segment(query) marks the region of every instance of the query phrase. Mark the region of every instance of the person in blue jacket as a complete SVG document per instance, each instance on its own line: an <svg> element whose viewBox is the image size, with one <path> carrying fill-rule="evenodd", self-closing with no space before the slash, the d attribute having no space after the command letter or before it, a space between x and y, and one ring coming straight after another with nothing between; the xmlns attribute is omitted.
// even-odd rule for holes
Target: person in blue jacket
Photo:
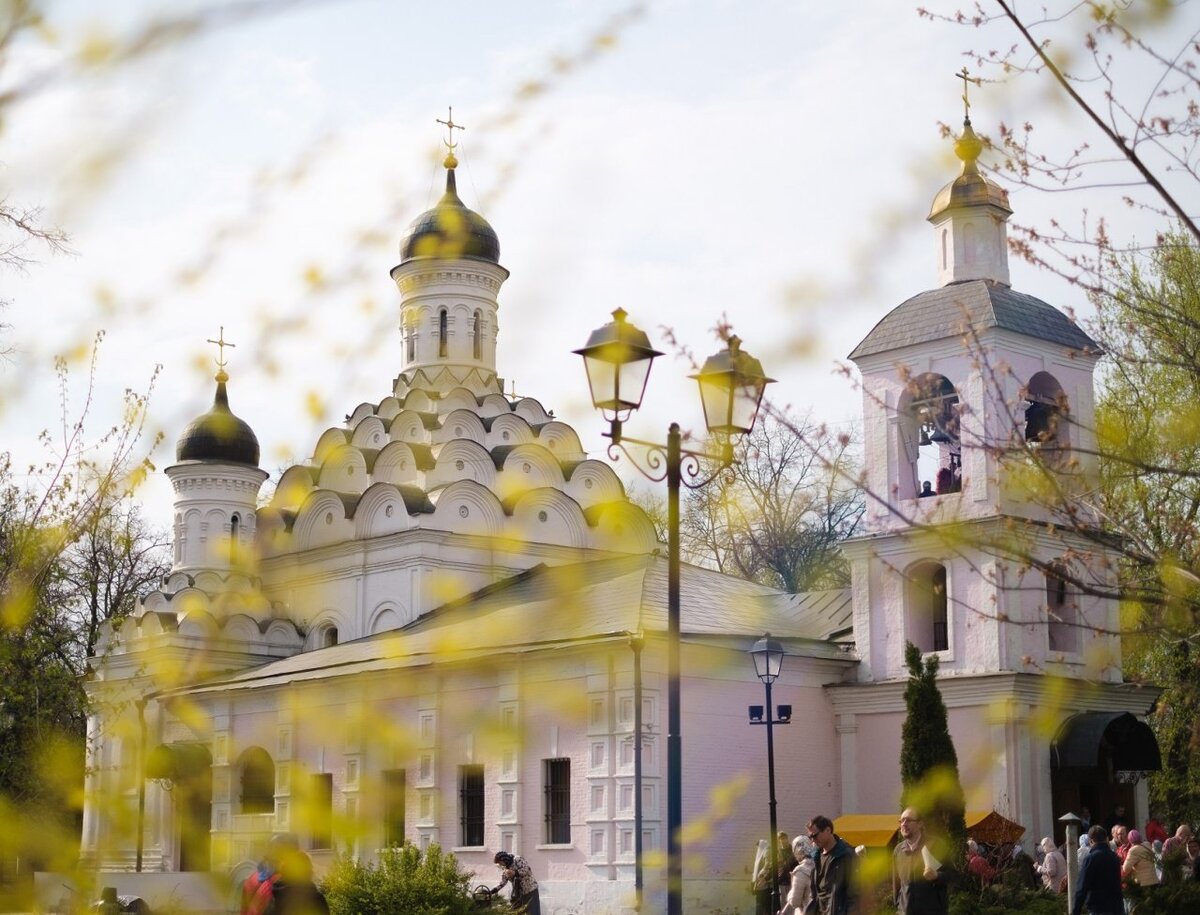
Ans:
<svg viewBox="0 0 1200 915"><path fill-rule="evenodd" d="M1088 833L1092 846L1083 858L1080 867L1077 887L1070 915L1081 915L1085 905L1089 915L1124 915L1124 903L1121 885L1121 862L1108 843L1104 826L1093 826Z"/></svg>

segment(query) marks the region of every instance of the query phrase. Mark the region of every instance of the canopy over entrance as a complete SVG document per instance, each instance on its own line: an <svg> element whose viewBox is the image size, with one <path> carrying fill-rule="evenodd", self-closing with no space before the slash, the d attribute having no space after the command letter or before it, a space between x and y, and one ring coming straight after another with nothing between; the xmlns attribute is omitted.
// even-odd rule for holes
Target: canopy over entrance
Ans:
<svg viewBox="0 0 1200 915"><path fill-rule="evenodd" d="M1051 752L1053 765L1057 768L1084 768L1107 767L1109 759L1114 773L1160 771L1161 757L1155 736L1149 726L1130 713L1087 712L1075 715L1063 723L1054 739Z"/></svg>
<svg viewBox="0 0 1200 915"><path fill-rule="evenodd" d="M845 814L834 821L835 832L853 846L888 847L898 838L898 814ZM987 844L996 844L1016 841L1025 833L1025 828L993 811L967 811L965 815L968 837Z"/></svg>

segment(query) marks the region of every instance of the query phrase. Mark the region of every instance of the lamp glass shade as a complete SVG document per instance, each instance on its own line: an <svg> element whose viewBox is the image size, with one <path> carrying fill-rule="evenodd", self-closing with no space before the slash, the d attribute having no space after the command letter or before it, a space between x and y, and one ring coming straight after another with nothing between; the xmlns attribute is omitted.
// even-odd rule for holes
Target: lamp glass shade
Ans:
<svg viewBox="0 0 1200 915"><path fill-rule="evenodd" d="M779 676L785 652L782 644L768 634L756 642L750 653L754 661L756 676L765 683L771 683Z"/></svg>
<svg viewBox="0 0 1200 915"><path fill-rule="evenodd" d="M764 375L760 361L740 350L740 338L732 336L725 350L708 358L699 373L692 376L699 384L707 428L710 433L722 435L738 435L747 433L753 428L766 386L774 380Z"/></svg>
<svg viewBox="0 0 1200 915"><path fill-rule="evenodd" d="M653 359L663 354L652 348L645 333L625 320L626 314L621 308L613 312L614 320L591 333L587 346L574 351L583 357L593 404L608 419L624 420L639 407L643 397Z"/></svg>

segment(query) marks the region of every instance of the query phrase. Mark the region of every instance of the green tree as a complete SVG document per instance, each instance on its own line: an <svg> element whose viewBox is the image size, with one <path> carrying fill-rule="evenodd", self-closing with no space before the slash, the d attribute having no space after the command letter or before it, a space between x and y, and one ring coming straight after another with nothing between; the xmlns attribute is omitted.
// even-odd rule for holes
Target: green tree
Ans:
<svg viewBox="0 0 1200 915"><path fill-rule="evenodd" d="M924 659L919 649L909 641L906 645L905 660L910 675L905 690L906 717L903 725L900 761L902 785L901 805L917 807L938 838L949 843L943 853L950 861L961 863L965 856L966 831L964 793L959 779L957 754L949 732L946 708L937 685L939 659L935 654Z"/></svg>
<svg viewBox="0 0 1200 915"><path fill-rule="evenodd" d="M1127 677L1161 685L1165 690L1150 718L1163 754L1163 770L1150 777L1151 803L1173 822L1188 822L1200 817L1200 662L1194 642L1200 625L1200 390L1200 250L1187 234L1176 232L1160 238L1147 265L1129 257L1113 259L1110 271L1112 294L1097 299L1098 332L1112 362L1101 383L1097 416L1102 479L1100 506L1118 536L1122 581L1124 645Z"/></svg>

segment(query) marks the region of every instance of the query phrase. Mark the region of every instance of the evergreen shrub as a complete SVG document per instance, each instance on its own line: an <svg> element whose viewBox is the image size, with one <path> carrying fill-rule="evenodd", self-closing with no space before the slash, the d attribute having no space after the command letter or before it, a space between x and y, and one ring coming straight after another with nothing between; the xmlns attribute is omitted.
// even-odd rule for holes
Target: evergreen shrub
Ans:
<svg viewBox="0 0 1200 915"><path fill-rule="evenodd" d="M416 846L407 843L402 846L381 851L376 863L363 863L346 854L339 854L322 885L332 915L368 915L372 913L405 913L409 915L466 915L476 910L470 894L471 874L461 868L454 854L444 853L437 844L430 845L424 853ZM508 908L497 902L486 911L498 913Z"/></svg>

